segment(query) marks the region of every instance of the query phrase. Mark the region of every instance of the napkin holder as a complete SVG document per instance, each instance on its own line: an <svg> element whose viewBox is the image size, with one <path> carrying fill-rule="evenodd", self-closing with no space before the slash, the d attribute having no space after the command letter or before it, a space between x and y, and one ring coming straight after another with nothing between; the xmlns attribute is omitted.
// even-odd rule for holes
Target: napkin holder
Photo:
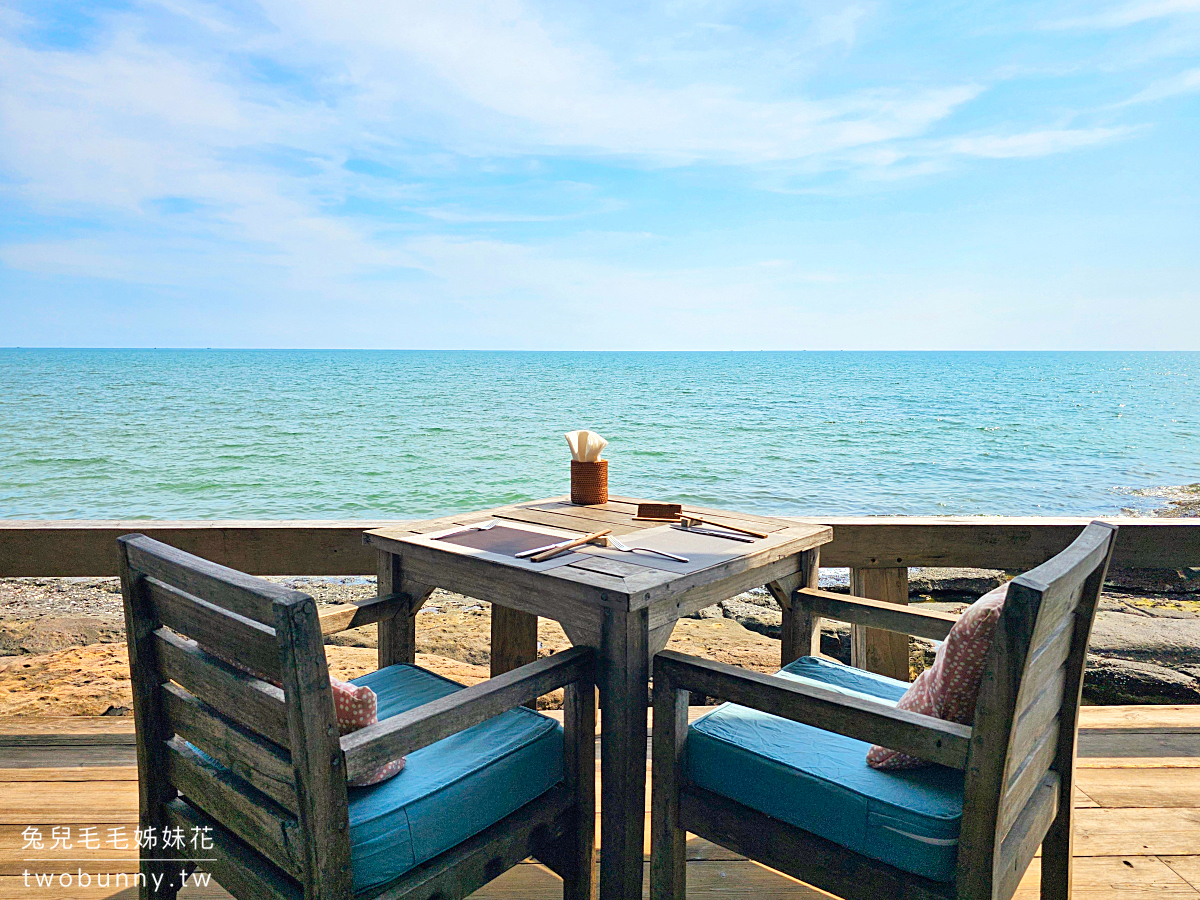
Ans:
<svg viewBox="0 0 1200 900"><path fill-rule="evenodd" d="M572 505L597 505L606 503L608 499L607 477L608 473L608 460L601 459L587 462L571 460L571 485L570 496Z"/></svg>

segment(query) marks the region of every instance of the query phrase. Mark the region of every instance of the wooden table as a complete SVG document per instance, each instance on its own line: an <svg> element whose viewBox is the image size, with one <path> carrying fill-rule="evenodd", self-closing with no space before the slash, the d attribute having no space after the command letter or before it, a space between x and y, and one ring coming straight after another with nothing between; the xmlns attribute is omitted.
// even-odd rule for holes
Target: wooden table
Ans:
<svg viewBox="0 0 1200 900"><path fill-rule="evenodd" d="M810 652L797 637L811 631L792 614L791 593L799 587L816 586L820 546L833 538L829 526L796 524L758 516L687 507L684 512L770 534L770 539L751 544L728 541L730 558L696 571L682 573L653 567L661 562L646 554L621 554L621 558L577 557L571 563L537 572L495 555L468 555L422 536L491 519L577 534L608 528L621 540L660 524L633 520L638 500L617 497L599 506L574 506L565 498L554 498L365 532L364 541L379 551L378 588L380 595L403 594L409 598L407 611L379 623L379 666L415 661L415 614L436 587L492 603L492 675L504 672L537 658L537 616L558 620L572 643L597 648L597 676L602 712L601 765L602 802L600 900L625 900L642 895L648 685L651 657L666 645L677 619L745 591L766 585L783 607L781 664Z"/></svg>

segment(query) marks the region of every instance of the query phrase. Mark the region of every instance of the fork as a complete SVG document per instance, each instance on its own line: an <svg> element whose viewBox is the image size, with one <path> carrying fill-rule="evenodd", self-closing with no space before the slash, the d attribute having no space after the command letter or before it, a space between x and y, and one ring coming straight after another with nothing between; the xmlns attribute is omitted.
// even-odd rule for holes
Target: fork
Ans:
<svg viewBox="0 0 1200 900"><path fill-rule="evenodd" d="M650 548L633 548L629 547L613 537L609 536L608 541L609 546L619 551L632 553L639 551L659 555L679 562L686 563L690 562L688 558L663 551Z"/></svg>
<svg viewBox="0 0 1200 900"><path fill-rule="evenodd" d="M495 519L484 524L464 527L459 529L442 535L437 538L439 540L465 533L476 531L485 531L494 528L498 523Z"/></svg>

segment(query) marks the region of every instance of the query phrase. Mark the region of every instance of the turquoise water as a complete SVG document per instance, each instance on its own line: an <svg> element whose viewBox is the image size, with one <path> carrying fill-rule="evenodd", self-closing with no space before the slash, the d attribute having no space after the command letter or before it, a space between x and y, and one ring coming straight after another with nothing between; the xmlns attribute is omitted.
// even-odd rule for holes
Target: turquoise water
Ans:
<svg viewBox="0 0 1200 900"><path fill-rule="evenodd" d="M768 513L812 514L1104 514L1161 507L1173 486L1200 482L1200 353L472 353L355 351L41 350L0 350L0 518L407 518L477 508L566 492L569 458L562 432L586 426L609 438L610 492Z"/></svg>

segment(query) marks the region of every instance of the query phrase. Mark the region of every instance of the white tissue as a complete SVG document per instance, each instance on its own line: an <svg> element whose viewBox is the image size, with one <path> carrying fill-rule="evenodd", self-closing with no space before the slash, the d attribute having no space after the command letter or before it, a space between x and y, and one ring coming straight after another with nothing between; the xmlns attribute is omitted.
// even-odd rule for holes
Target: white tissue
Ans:
<svg viewBox="0 0 1200 900"><path fill-rule="evenodd" d="M564 435L570 448L573 461L592 462L599 460L601 453L608 443L606 439L595 433L587 430L578 430Z"/></svg>

